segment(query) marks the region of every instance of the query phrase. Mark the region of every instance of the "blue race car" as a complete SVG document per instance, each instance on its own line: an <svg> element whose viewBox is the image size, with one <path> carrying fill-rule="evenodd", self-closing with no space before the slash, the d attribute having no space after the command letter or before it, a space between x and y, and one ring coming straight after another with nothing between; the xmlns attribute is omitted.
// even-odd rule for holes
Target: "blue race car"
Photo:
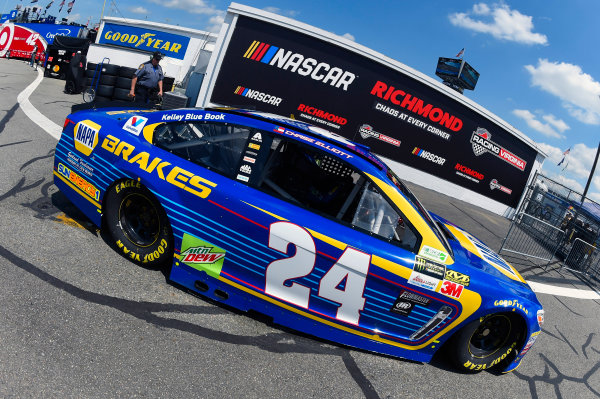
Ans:
<svg viewBox="0 0 600 399"><path fill-rule="evenodd" d="M55 152L54 179L56 186L99 227L103 226L122 255L143 266L169 265L171 282L244 311L252 310L270 316L275 323L332 341L370 351L426 362L444 345L450 360L460 369L470 372L493 368L506 373L515 369L540 333L544 314L538 299L516 270L474 236L438 216L429 214L394 173L366 148L310 124L270 114L230 109L187 109L163 111L99 109L69 114Z"/></svg>

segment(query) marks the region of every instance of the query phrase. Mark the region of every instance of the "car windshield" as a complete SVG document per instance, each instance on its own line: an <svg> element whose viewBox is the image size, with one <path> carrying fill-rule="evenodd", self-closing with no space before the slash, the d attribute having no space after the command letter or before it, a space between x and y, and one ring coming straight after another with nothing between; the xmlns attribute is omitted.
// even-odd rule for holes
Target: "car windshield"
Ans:
<svg viewBox="0 0 600 399"><path fill-rule="evenodd" d="M388 166L387 172L387 176L406 198L417 210L423 217L432 230L445 247L448 252L453 256L453 252L446 238L435 222L434 222L429 213L423 206L413 193L409 189L392 170Z"/></svg>

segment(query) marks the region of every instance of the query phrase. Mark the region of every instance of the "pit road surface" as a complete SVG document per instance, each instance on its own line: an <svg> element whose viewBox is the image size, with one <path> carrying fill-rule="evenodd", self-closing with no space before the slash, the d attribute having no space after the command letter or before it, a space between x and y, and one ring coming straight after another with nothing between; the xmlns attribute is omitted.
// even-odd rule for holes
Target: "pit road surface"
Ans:
<svg viewBox="0 0 600 399"><path fill-rule="evenodd" d="M497 398L592 398L600 396L600 300L537 294L546 311L543 331L517 371L500 376L487 372L469 376L452 371L441 357L428 365L349 349L284 330L212 302L197 298L167 283L162 271L139 268L117 254L52 184L53 157L56 140L27 116L16 99L39 75L23 61L0 59L0 275L0 398L99 398L148 397L363 398L455 398L474 397ZM411 184L427 208L460 225L498 251L510 222L485 210ZM64 81L44 78L29 98L31 105L51 122L61 127L72 106L81 103L81 95L63 94ZM559 287L591 289L555 263L546 272L526 261L507 257L527 280Z"/></svg>

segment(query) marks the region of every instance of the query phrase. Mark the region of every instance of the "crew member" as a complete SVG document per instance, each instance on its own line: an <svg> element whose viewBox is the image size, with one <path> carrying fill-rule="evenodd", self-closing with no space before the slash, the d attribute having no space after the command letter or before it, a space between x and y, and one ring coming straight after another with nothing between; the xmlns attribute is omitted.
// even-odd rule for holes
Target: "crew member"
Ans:
<svg viewBox="0 0 600 399"><path fill-rule="evenodd" d="M133 77L129 97L135 97L135 102L141 102L148 103L151 95L157 92L158 96L162 96L163 92L163 74L162 67L158 64L163 56L158 52L154 52L151 60L145 62L139 66Z"/></svg>
<svg viewBox="0 0 600 399"><path fill-rule="evenodd" d="M35 68L37 69L37 65L36 67L34 67L34 63L36 59L36 54L38 49L37 44L35 44L31 54L30 62L30 66Z"/></svg>

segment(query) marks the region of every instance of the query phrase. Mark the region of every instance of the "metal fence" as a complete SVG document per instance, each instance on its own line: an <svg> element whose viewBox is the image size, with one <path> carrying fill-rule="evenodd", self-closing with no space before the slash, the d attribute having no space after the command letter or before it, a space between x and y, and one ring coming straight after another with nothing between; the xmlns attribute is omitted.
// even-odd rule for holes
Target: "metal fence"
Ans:
<svg viewBox="0 0 600 399"><path fill-rule="evenodd" d="M498 253L503 251L538 259L546 261L550 263L554 257L558 249L564 240L565 232L549 223L526 213L520 213L513 221Z"/></svg>
<svg viewBox="0 0 600 399"><path fill-rule="evenodd" d="M576 238L567 255L564 261L565 268L578 272L589 274L598 274L600 263L600 253L594 245L584 241L580 238Z"/></svg>
<svg viewBox="0 0 600 399"><path fill-rule="evenodd" d="M600 205L556 181L537 173L526 192L513 220L499 252L508 252L531 258L547 261L546 268L555 257L564 262L562 267L594 277L600 285L600 251L595 248L600 248Z"/></svg>

